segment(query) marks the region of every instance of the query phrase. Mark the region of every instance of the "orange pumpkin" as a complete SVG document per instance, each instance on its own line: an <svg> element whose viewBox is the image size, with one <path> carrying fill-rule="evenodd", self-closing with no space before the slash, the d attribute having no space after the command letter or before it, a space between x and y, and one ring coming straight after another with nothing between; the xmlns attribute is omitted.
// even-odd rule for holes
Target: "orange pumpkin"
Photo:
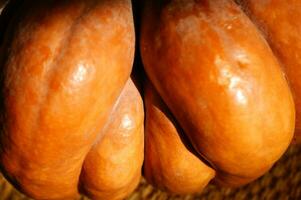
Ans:
<svg viewBox="0 0 301 200"><path fill-rule="evenodd" d="M294 96L296 111L296 124L295 129L296 141L300 143L301 141L301 41L300 37L301 27L301 1L297 0L290 1L276 0L259 1L255 0L241 0L240 3L247 13L264 35L269 43L274 53L281 63L289 81Z"/></svg>
<svg viewBox="0 0 301 200"><path fill-rule="evenodd" d="M148 181L157 187L168 190L173 193L192 193L203 189L215 175L215 171L198 158L195 151L189 144L187 138L178 124L171 114L169 110L160 97L150 82L147 82L145 86L145 104L146 112L145 143L145 151L144 174Z"/></svg>
<svg viewBox="0 0 301 200"><path fill-rule="evenodd" d="M166 112L150 90L146 92L146 150L145 158L146 162L144 168L147 180L162 188L175 193L186 193L195 192L202 188L215 173L214 182L218 184L229 186L237 186L248 183L264 174L280 157L288 147L293 137L295 113L293 99L289 88L279 64L262 35L235 3L229 0L179 1L154 0L145 2L142 21L141 38L141 53L146 72L158 93L170 111ZM189 140L181 140L177 134L184 134ZM161 157L156 159L154 152Z"/></svg>
<svg viewBox="0 0 301 200"><path fill-rule="evenodd" d="M299 10L290 11L301 6L294 0L290 6L280 1L257 2L252 0L241 0L243 7L266 36L272 50L256 27L232 0L197 1L167 0L145 1L142 15L141 50L143 61L149 79L144 84L146 117L145 124L145 152L143 143L144 115L142 99L130 76L134 56L135 36L131 0L82 0L60 1L48 0L40 2L17 0L11 0L0 19L1 103L0 168L8 180L22 192L35 199L75 199L82 193L93 199L122 199L132 192L139 182L144 153L144 174L147 180L155 186L177 194L193 193L203 189L210 181L225 186L239 186L250 182L264 174L282 155L292 140L295 124L295 108L292 95L280 66L283 64L293 90L297 108L297 134L299 129L298 54L298 22L292 24L294 18L299 18ZM281 32L273 24L274 19L280 22Z"/></svg>
<svg viewBox="0 0 301 200"><path fill-rule="evenodd" d="M72 199L78 196L78 186L87 195L96 199L122 199L130 193L138 183L143 159L143 116L142 101L136 87L129 78L133 64L135 40L131 0L88 0L56 1L52 0L38 1L19 1L18 11L10 20L1 48L3 52L1 60L2 80L1 146L0 157L1 168L6 177L20 190L27 195L36 199Z"/></svg>

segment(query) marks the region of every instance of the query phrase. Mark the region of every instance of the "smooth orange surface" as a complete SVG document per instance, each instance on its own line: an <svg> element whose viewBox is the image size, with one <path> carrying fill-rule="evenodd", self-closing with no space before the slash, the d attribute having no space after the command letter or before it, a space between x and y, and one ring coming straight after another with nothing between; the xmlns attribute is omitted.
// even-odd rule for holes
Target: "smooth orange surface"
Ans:
<svg viewBox="0 0 301 200"><path fill-rule="evenodd" d="M180 1L176 0L168 1L146 1L143 14L141 38L141 51L144 65L148 76L190 140L198 154L208 161L217 172L216 182L223 185L236 186L247 183L264 174L280 157L288 147L293 137L295 113L293 99L287 83L278 63L272 52L263 37L254 25L238 7L235 3L229 0Z"/></svg>
<svg viewBox="0 0 301 200"><path fill-rule="evenodd" d="M22 1L20 12L13 17L12 22L14 30L6 34L5 43L5 54L2 68L4 76L2 89L3 101L1 145L0 161L2 170L12 183L27 195L36 199L68 199L77 196L77 187L81 170L85 157L97 138L100 131L107 122L110 113L131 72L134 54L134 31L131 1L127 0L85 0L57 1L52 0L36 1Z"/></svg>
<svg viewBox="0 0 301 200"><path fill-rule="evenodd" d="M201 191L215 175L215 171L209 167L198 158L193 150L190 146L182 131L176 123L166 106L149 81L145 86L145 97L144 95L146 113L145 144L145 151L144 174L147 181L160 188L168 191L172 193L180 194L193 193Z"/></svg>
<svg viewBox="0 0 301 200"><path fill-rule="evenodd" d="M127 83L114 107L114 109L101 134L103 135L90 151L85 160L82 171L81 178L81 184L86 194L93 199L109 200L122 199L132 193L140 181L142 164L144 155L144 115L142 99L135 85L130 79Z"/></svg>
<svg viewBox="0 0 301 200"><path fill-rule="evenodd" d="M301 0L295 0L288 1L278 0L267 0L263 1L253 0L242 0L241 3L248 14L258 26L266 37L273 51L281 63L286 74L294 95L296 110L296 129L295 131L296 139L300 144L301 140L301 36L300 38L301 30Z"/></svg>

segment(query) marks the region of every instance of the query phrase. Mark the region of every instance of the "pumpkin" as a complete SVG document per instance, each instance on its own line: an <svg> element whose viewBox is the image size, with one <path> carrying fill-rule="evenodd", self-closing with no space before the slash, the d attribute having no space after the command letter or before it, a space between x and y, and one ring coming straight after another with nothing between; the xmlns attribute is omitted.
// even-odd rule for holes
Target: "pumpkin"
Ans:
<svg viewBox="0 0 301 200"><path fill-rule="evenodd" d="M145 98L146 104L146 143L144 171L147 180L163 189L179 194L195 192L202 188L212 178L214 183L225 186L239 186L250 182L264 174L280 158L291 142L294 130L295 112L293 98L283 73L278 62L264 38L252 22L236 4L230 0L178 1L153 0L145 2L144 9L142 16L140 45L143 63L147 74L154 88L146 90Z"/></svg>
<svg viewBox="0 0 301 200"><path fill-rule="evenodd" d="M295 129L296 141L300 143L301 141L301 63L300 59L301 55L301 42L300 38L301 26L301 1L295 0L289 2L278 0L259 1L253 0L241 0L240 4L253 21L262 32L269 43L274 53L279 60L283 67L289 81L294 97L296 109L296 124Z"/></svg>
<svg viewBox="0 0 301 200"><path fill-rule="evenodd" d="M214 176L216 172L199 159L194 150L189 144L187 138L163 101L149 81L147 81L145 85L145 104L146 114L145 141L146 139L145 148L144 175L153 185L167 190L173 193L191 193L203 189Z"/></svg>
<svg viewBox="0 0 301 200"><path fill-rule="evenodd" d="M1 54L1 104L2 108L1 119L1 141L0 161L1 169L5 176L22 192L35 199L75 199L80 191L94 199L121 199L131 193L138 183L140 176L143 159L143 115L142 100L136 87L130 78L134 55L135 39L131 0L106 0L36 1L19 1L16 8L18 12L10 18L1 47L3 54Z"/></svg>

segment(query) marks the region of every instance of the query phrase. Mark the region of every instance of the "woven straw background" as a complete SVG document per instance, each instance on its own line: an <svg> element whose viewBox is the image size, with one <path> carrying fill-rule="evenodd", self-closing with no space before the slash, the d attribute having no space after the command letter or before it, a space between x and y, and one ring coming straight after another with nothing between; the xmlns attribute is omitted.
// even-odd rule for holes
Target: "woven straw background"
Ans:
<svg viewBox="0 0 301 200"><path fill-rule="evenodd" d="M290 147L286 153L265 176L254 182L241 188L235 189L220 188L213 185L210 185L201 193L193 195L181 196L174 196L158 190L149 185L142 179L139 186L133 194L127 200L202 200L222 200L236 200L245 199L260 200L265 199L270 200L293 200L301 199L301 145ZM27 200L27 198L18 192L1 176L0 179L0 200ZM87 198L82 198L82 200L87 200Z"/></svg>

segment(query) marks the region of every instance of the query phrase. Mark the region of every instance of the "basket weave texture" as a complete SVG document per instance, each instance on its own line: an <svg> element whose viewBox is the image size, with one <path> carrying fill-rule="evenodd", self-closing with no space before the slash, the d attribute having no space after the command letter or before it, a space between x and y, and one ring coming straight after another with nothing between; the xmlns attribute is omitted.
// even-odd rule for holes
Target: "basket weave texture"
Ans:
<svg viewBox="0 0 301 200"><path fill-rule="evenodd" d="M204 191L194 195L180 196L174 196L156 189L146 183L146 181L142 179L140 185L128 199L129 200L204 200L223 200L239 200L243 199L260 200L264 199L271 200L301 200L301 145L296 145L290 147L286 153L265 176L250 184L240 188L234 189L220 188L210 184ZM29 200L17 191L1 176L0 177L0 200ZM82 200L89 200L86 198L82 197Z"/></svg>

